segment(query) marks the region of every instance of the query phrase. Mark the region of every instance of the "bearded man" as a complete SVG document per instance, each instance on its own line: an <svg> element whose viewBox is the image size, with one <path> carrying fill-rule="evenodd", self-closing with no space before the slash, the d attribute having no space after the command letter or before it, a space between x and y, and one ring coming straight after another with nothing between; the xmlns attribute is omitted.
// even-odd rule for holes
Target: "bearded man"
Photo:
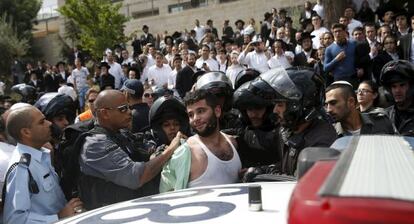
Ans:
<svg viewBox="0 0 414 224"><path fill-rule="evenodd" d="M191 126L196 134L188 139L187 142L180 146L174 154L169 162L165 165L161 175L160 191L162 192L187 188L211 185L228 184L237 182L241 168L241 162L236 149L237 145L234 138L221 132L219 126L219 119L222 112L218 99L215 95L203 89L200 89L193 92L189 92L184 99Z"/></svg>

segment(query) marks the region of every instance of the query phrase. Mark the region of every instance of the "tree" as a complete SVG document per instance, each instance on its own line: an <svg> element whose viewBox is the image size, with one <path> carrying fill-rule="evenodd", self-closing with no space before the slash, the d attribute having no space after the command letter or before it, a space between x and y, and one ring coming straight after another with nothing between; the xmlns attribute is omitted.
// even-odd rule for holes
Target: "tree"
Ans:
<svg viewBox="0 0 414 224"><path fill-rule="evenodd" d="M31 33L34 21L35 23L37 14L41 7L41 0L0 0L0 15L6 15L6 22L10 23L13 28L16 32L18 38L26 38L31 39Z"/></svg>
<svg viewBox="0 0 414 224"><path fill-rule="evenodd" d="M347 1L326 0L325 0L323 2L324 7L325 15L324 21L326 21L325 25L329 30L333 23L337 23L339 21L339 17L344 14L345 7L347 6Z"/></svg>
<svg viewBox="0 0 414 224"><path fill-rule="evenodd" d="M12 23L7 22L7 16L3 15L0 19L0 34L1 32L0 39L0 74L1 80L6 80L9 75L11 71L11 65L14 60L23 56L26 54L29 48L28 39L23 38L19 38L17 33L13 27L12 28Z"/></svg>
<svg viewBox="0 0 414 224"><path fill-rule="evenodd" d="M124 15L119 13L119 9L121 8L122 4L112 4L110 0L67 0L64 6L63 6L57 10L68 19L72 21L79 29L79 44L82 49L90 52L92 56L96 59L100 58L106 48L111 47L117 44L125 42L126 38L124 34L124 24L129 20ZM71 34L72 38L75 35Z"/></svg>

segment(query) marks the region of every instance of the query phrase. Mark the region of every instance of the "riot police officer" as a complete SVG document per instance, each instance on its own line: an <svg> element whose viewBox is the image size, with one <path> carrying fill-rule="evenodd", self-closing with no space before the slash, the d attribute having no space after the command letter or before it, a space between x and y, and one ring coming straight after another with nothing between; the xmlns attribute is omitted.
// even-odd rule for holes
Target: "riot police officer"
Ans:
<svg viewBox="0 0 414 224"><path fill-rule="evenodd" d="M307 147L329 146L333 143L337 136L334 128L326 119L326 114L323 110L321 100L323 81L314 71L299 67L294 67L285 70L281 68L276 68L268 71L260 75L260 78L251 84L257 88L257 93L266 99L270 99L275 105L273 111L276 114L281 125L281 133L283 144L283 160L280 172L289 175L296 175L296 168L298 156L303 149Z"/></svg>
<svg viewBox="0 0 414 224"><path fill-rule="evenodd" d="M390 92L394 100L394 104L386 109L386 110L390 119L395 126L399 134L409 136L414 136L414 106L413 102L414 96L414 66L409 62L405 60L398 60L392 61L384 65L381 72L380 80L385 89Z"/></svg>
<svg viewBox="0 0 414 224"><path fill-rule="evenodd" d="M55 141L59 141L64 130L68 125L73 124L74 120L76 116L76 106L74 102L70 96L64 94L60 94L56 92L52 93L47 93L40 97L38 101L36 102L35 106L45 115L46 119L52 122L52 137Z"/></svg>
<svg viewBox="0 0 414 224"><path fill-rule="evenodd" d="M236 140L238 141L239 149L239 153L243 167L254 167L273 164L280 163L282 159L280 143L279 126L274 122L273 107L271 101L265 99L256 93L255 85L250 84L255 81L248 81L239 87L233 94L233 107L237 108L241 113L241 117L244 127L238 130Z"/></svg>
<svg viewBox="0 0 414 224"><path fill-rule="evenodd" d="M154 103L151 107L149 113L149 122L151 129L151 135L154 140L158 146L165 145L169 145L172 140L176 135L178 131L182 131L180 132L189 137L190 133L190 127L186 110L185 105L176 98L172 96L160 96Z"/></svg>
<svg viewBox="0 0 414 224"><path fill-rule="evenodd" d="M37 92L35 87L23 83L21 84L14 85L11 89L13 93L14 92L22 96L21 102L32 104L34 104L37 97Z"/></svg>

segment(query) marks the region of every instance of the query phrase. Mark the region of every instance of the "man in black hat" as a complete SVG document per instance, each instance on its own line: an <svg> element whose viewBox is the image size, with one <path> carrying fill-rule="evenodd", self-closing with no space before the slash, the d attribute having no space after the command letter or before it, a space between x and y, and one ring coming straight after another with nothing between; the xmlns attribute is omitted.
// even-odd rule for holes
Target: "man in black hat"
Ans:
<svg viewBox="0 0 414 224"><path fill-rule="evenodd" d="M100 62L102 63L98 66L101 70L101 72L99 80L99 85L101 90L110 89L115 89L115 77L109 73L110 66L109 65L107 62Z"/></svg>
<svg viewBox="0 0 414 224"><path fill-rule="evenodd" d="M66 65L66 63L62 61L59 61L56 65L56 66L58 69L58 74L56 75L61 75L62 79L66 81L70 74L68 72L65 67Z"/></svg>
<svg viewBox="0 0 414 224"><path fill-rule="evenodd" d="M236 27L233 38L238 45L241 46L243 43L244 28L245 22L243 20L239 19L235 22L235 25Z"/></svg>
<svg viewBox="0 0 414 224"><path fill-rule="evenodd" d="M317 61L317 52L316 50L312 48L313 43L312 42L312 38L316 36L314 36L307 32L302 32L301 37L298 41L299 43L302 47L302 51L298 54L296 54L294 58L294 62L293 62L295 66L304 66L313 68L314 65Z"/></svg>
<svg viewBox="0 0 414 224"><path fill-rule="evenodd" d="M270 34L271 30L271 25L273 18L271 13L267 12L264 15L264 20L261 26L261 32L260 32L262 39L263 37L264 42L266 42Z"/></svg>
<svg viewBox="0 0 414 224"><path fill-rule="evenodd" d="M226 37L230 39L232 39L234 34L234 32L232 28L229 24L229 20L225 20L223 24L223 26L222 30L223 36L222 38Z"/></svg>
<svg viewBox="0 0 414 224"><path fill-rule="evenodd" d="M149 108L148 104L143 102L142 98L144 90L142 83L136 79L128 79L124 84L121 90L123 91L126 97L128 103L130 107L132 116L132 125L131 132L133 133L142 132L148 127L149 123L148 117L149 115Z"/></svg>
<svg viewBox="0 0 414 224"><path fill-rule="evenodd" d="M151 33L149 33L149 27L146 25L145 24L142 28L142 32L143 30L144 34L142 34L140 39L141 41L142 46L147 45L145 44L150 43L154 45L155 43L155 39Z"/></svg>
<svg viewBox="0 0 414 224"><path fill-rule="evenodd" d="M406 12L404 11L400 11L394 15L394 19L396 26L396 34L398 38L400 38L410 33L410 28L408 22L408 16Z"/></svg>

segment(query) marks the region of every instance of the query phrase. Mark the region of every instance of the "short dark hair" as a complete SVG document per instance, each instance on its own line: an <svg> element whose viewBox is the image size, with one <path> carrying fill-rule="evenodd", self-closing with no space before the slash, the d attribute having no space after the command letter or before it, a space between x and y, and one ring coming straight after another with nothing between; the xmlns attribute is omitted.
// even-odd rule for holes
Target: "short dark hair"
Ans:
<svg viewBox="0 0 414 224"><path fill-rule="evenodd" d="M334 23L331 28L333 30L337 28L340 28L345 31L347 30L347 27L343 24L338 23Z"/></svg>
<svg viewBox="0 0 414 224"><path fill-rule="evenodd" d="M8 116L6 123L6 129L9 135L15 139L15 140L20 141L21 139L21 129L25 128L29 128L32 126L33 120L32 112L35 107L33 106L23 106L23 107L12 110Z"/></svg>
<svg viewBox="0 0 414 224"><path fill-rule="evenodd" d="M337 89L341 89L341 92L344 98L344 99L348 99L350 97L354 98L355 104L357 101L357 97L355 92L353 89L352 85L344 84L340 83L334 84L336 83L332 84L326 88L325 93L327 93L332 90Z"/></svg>
<svg viewBox="0 0 414 224"><path fill-rule="evenodd" d="M364 33L364 29L361 27L358 27L354 28L354 30L352 32L353 35L355 33L353 32L360 31Z"/></svg>
<svg viewBox="0 0 414 224"><path fill-rule="evenodd" d="M204 89L199 89L194 91L188 92L187 93L184 98L184 103L186 107L194 104L198 102L198 101L205 100L208 106L212 107L210 108L215 108L218 104L219 106L218 98L212 93Z"/></svg>

